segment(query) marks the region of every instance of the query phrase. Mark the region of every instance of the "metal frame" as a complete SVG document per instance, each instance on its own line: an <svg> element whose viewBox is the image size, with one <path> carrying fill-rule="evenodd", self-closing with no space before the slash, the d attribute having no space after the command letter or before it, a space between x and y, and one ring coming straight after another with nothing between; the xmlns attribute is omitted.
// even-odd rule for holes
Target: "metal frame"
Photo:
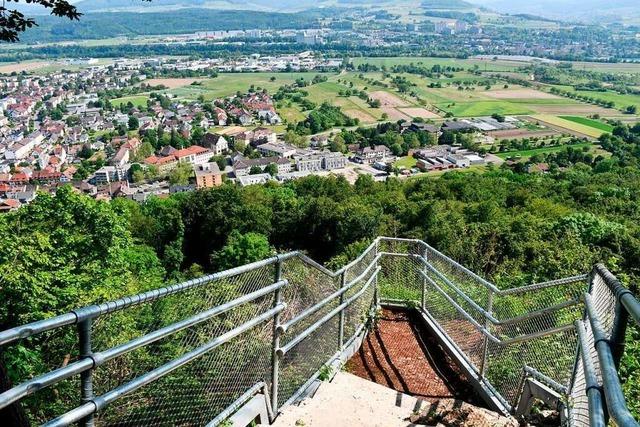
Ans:
<svg viewBox="0 0 640 427"><path fill-rule="evenodd" d="M624 337L627 323L631 320L640 325L640 304L626 288L601 264L596 265L590 275L582 275L510 289L502 290L419 240L378 237L360 256L339 270L332 272L300 252L290 252L229 270L106 303L89 306L58 316L0 332L0 347L37 334L70 325L76 325L79 344L79 360L26 381L0 394L0 410L44 388L74 376L80 376L80 406L48 422L48 426L65 426L75 422L93 427L94 414L116 400L174 371L264 322L273 322L270 378L254 385L233 402L210 423L214 426L230 416L261 391L265 394L270 422L278 415L280 364L286 354L328 322L338 316L337 352L327 363L341 363L345 352L356 351L368 327L367 319L357 327L354 335L344 338L345 310L373 286L373 296L368 314L369 319L380 303L378 276L384 273L379 261L384 258L409 258L417 260L416 272L421 279L420 299L417 303L423 319L446 349L470 376L472 382L493 408L507 413L515 408L492 386L485 376L489 361L488 344L505 345L527 341L576 328L579 340L577 352L583 364L588 396L590 425L605 426L608 414L620 426L639 426L626 407L617 371L624 348ZM254 291L114 347L98 352L92 352L91 323L101 316L192 289L261 268L272 265L275 270L272 283ZM94 396L92 377L93 370L110 360L246 304L270 295L274 298L271 308L179 357L99 396ZM587 278L590 284L594 277L601 277L615 297L615 310L613 326L608 337L594 308L591 294L587 293L581 299L570 299L506 319L498 319L494 314L494 297L499 296L525 295L530 292L576 283L581 285ZM283 261L296 258L333 280L340 279L339 289L281 323L281 314L287 306L281 290L290 284L283 278L282 269ZM483 334L483 346L480 366L476 366L426 309L427 287L441 294L456 312ZM584 303L585 320L506 338L493 333L494 326L511 325ZM487 290L486 308L477 303L433 264L432 260L444 261ZM337 300L337 305L282 346L280 340L294 325L325 308ZM568 394L567 388L529 367L523 366L523 389L528 377L562 394ZM414 244L422 248L419 254L379 251L383 242ZM374 258L352 280L347 281L347 273L372 253ZM597 367L591 356L585 321L589 323L597 358ZM480 315L482 320L477 322L453 297L461 299ZM301 394L319 375L319 370L288 399L287 403ZM452 296L433 279L439 280L454 291ZM347 299L347 291L357 286L358 290ZM394 304L407 306L408 300L397 300ZM602 384L598 383L597 371L601 374Z"/></svg>

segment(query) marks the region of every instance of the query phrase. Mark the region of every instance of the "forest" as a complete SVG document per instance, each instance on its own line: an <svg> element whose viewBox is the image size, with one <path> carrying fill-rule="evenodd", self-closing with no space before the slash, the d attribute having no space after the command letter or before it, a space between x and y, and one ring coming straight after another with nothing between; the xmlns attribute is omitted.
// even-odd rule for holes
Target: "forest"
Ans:
<svg viewBox="0 0 640 427"><path fill-rule="evenodd" d="M109 202L97 201L63 186L55 195L41 194L35 201L13 213L0 216L0 296L4 302L0 307L0 325L2 329L64 313L82 305L109 300L257 260L279 252L299 249L333 269L355 257L377 235L419 238L504 288L588 272L593 264L603 261L631 290L640 276L640 168L640 127L618 127L600 141L614 156L584 163L578 157L572 166L554 169L550 174L530 174L503 168L490 168L484 174L449 172L436 179L429 177L402 181L392 177L385 182L374 182L370 176L361 176L353 186L341 177L310 177L281 184L271 183L261 186L239 187L229 183L217 188L151 199L142 204L122 198ZM16 345L1 353L0 366L13 382L43 368L50 344L45 341L29 349ZM640 343L637 331L631 331L622 372L629 401L637 415L640 408L639 378ZM36 405L44 415L54 410L46 401L55 390L46 390Z"/></svg>

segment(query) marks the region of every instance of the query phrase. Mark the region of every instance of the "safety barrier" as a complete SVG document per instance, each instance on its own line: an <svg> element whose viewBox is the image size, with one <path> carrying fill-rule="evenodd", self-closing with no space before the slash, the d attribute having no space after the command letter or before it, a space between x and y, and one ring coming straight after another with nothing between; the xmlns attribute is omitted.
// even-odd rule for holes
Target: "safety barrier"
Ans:
<svg viewBox="0 0 640 427"><path fill-rule="evenodd" d="M502 290L418 239L378 238L355 260L334 273L297 251L182 283L101 304L0 332L0 344L6 360L25 360L27 365L8 369L15 386L0 393L0 410L13 405L17 412L24 411L30 421L56 427L76 423L87 425L219 425L258 393L265 396L270 422L282 407L297 399L313 380L327 375L328 366L370 328L379 304L400 304L418 309L489 399L503 412L515 412L526 377L540 380L563 396L565 421L572 425L606 425L609 416L618 425L637 425L625 403L617 373L628 319L639 320L640 304L601 264L586 275Z"/></svg>

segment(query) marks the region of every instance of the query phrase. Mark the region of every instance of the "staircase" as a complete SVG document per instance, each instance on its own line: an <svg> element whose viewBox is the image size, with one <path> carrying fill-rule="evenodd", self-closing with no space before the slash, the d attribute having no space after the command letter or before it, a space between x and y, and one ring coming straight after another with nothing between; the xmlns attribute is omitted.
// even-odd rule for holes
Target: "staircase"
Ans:
<svg viewBox="0 0 640 427"><path fill-rule="evenodd" d="M292 403L304 399L329 372L335 372L357 350L376 319L379 307L403 307L416 311L448 354L455 360L489 408L505 415L526 413L535 398L556 405L566 423L577 426L614 424L637 426L623 399L618 372L627 322L640 323L640 303L600 264L587 274L503 291L423 242L409 239L378 238L355 260L336 272L329 271L302 253L293 252L149 292L78 309L65 314L0 332L0 348L39 361L9 389L0 391L0 409L19 404L32 422L49 426L84 425L229 425L231 420L258 418L263 422L285 423ZM358 380L340 373L330 387L356 396L368 390ZM334 404L320 388L315 397L294 411ZM390 394L371 383L373 395L389 400ZM375 416L344 413L343 417L360 416L377 423ZM404 422L393 417L389 423Z"/></svg>

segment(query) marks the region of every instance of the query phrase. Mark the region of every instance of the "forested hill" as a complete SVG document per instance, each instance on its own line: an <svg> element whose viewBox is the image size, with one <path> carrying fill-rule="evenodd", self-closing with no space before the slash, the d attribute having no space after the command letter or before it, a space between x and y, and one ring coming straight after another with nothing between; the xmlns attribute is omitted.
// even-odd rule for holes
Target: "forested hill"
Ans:
<svg viewBox="0 0 640 427"><path fill-rule="evenodd" d="M79 21L70 21L51 16L39 17L38 26L27 30L21 37L21 41L28 43L107 38L122 36L177 34L191 33L201 31L257 29L292 29L313 27L319 19L333 13L331 9L311 10L295 13L263 12L242 10L220 10L191 8L176 11L141 13L128 12L106 13L88 13Z"/></svg>

